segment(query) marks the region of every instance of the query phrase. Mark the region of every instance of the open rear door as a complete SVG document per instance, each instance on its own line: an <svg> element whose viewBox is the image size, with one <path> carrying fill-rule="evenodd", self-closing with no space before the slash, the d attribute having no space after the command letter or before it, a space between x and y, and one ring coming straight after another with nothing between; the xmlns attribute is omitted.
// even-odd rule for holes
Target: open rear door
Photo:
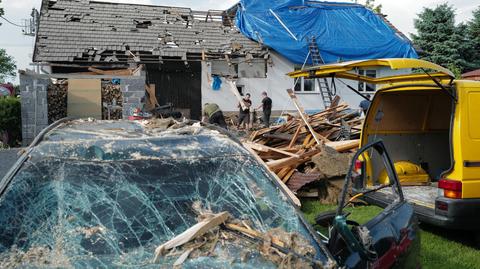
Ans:
<svg viewBox="0 0 480 269"><path fill-rule="evenodd" d="M323 78L332 77L360 81L372 84L388 84L400 82L407 82L432 81L432 77L439 81L446 80L451 80L455 78L454 74L449 70L436 64L422 60L416 59L393 58L391 59L386 59L364 60L322 65L293 72L289 73L288 75L293 78L298 78L302 77L307 78ZM387 67L393 70L406 69L418 69L423 72L414 72L407 74L374 78L358 74L357 70L366 69L384 68Z"/></svg>

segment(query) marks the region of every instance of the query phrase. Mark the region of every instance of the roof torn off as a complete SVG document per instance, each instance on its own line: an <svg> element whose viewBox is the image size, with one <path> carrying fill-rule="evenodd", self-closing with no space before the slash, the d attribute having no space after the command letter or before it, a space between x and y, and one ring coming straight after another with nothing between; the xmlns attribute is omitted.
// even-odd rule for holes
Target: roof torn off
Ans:
<svg viewBox="0 0 480 269"><path fill-rule="evenodd" d="M112 62L127 63L129 58L128 50L137 55L142 63L157 63L165 59L169 59L183 61L185 57L189 60L224 59L226 54L231 58L244 57L249 54L258 57L262 57L268 52L265 48L241 34L234 24L234 14L230 14L225 11L196 11L186 8L87 1L78 1L60 0L56 1L45 1L42 6L37 39L34 54L34 62L50 62L103 63Z"/></svg>

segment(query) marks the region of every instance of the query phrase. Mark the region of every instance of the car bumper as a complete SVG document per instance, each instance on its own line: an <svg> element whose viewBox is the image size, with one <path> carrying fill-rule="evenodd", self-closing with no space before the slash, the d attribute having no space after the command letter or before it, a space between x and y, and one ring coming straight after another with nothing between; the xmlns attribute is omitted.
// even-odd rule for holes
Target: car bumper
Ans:
<svg viewBox="0 0 480 269"><path fill-rule="evenodd" d="M428 223L434 225L452 229L467 230L480 230L480 218L476 217L480 209L480 199L452 199L441 197L436 199L436 204L435 209L414 204L414 210L420 222ZM371 193L366 196L365 200L370 203L382 207L386 207L394 201L389 196L382 193ZM446 210L439 210L439 204L441 204Z"/></svg>

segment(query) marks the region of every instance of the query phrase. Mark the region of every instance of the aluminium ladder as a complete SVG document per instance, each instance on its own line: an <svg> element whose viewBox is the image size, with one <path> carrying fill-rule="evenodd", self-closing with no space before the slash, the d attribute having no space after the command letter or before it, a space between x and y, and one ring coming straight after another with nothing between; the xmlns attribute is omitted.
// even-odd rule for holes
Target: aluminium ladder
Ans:
<svg viewBox="0 0 480 269"><path fill-rule="evenodd" d="M325 108L326 109L328 109L331 105L333 100L332 93L328 84L328 82L326 78L317 78L316 81L318 85L321 95ZM310 55L311 57L313 66L316 66L325 64L325 63L320 54L320 52L315 37L310 38L309 47Z"/></svg>

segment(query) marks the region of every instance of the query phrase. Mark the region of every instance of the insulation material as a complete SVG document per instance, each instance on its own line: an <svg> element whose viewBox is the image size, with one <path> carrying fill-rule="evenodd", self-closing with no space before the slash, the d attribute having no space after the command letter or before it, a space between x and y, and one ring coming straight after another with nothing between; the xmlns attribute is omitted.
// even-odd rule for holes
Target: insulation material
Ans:
<svg viewBox="0 0 480 269"><path fill-rule="evenodd" d="M58 267L119 268L171 268L177 257L167 257L158 264L151 264L156 248L197 223L197 215L191 208L195 202L214 212L228 211L233 218L247 220L252 229L263 233L279 228L286 232L297 232L309 240L314 240L300 220L294 207L286 201L282 192L273 184L271 175L251 157L247 151L227 137L216 132L195 127L171 128L159 135L154 127L137 122L112 122L79 121L56 129L35 149L21 171L15 176L0 200L0 225L2 232L0 239L0 263L3 268L20 266L33 267L44 265ZM276 268L275 264L261 256L257 246L252 247L249 242L239 237L243 244L217 244L210 256L189 258L182 266L189 268L205 267L222 268L240 266L264 268ZM327 260L318 250L316 259Z"/></svg>
<svg viewBox="0 0 480 269"><path fill-rule="evenodd" d="M101 79L68 79L68 100L67 113L69 117L76 118L89 118L102 119L102 108L101 103L102 99L101 88Z"/></svg>

